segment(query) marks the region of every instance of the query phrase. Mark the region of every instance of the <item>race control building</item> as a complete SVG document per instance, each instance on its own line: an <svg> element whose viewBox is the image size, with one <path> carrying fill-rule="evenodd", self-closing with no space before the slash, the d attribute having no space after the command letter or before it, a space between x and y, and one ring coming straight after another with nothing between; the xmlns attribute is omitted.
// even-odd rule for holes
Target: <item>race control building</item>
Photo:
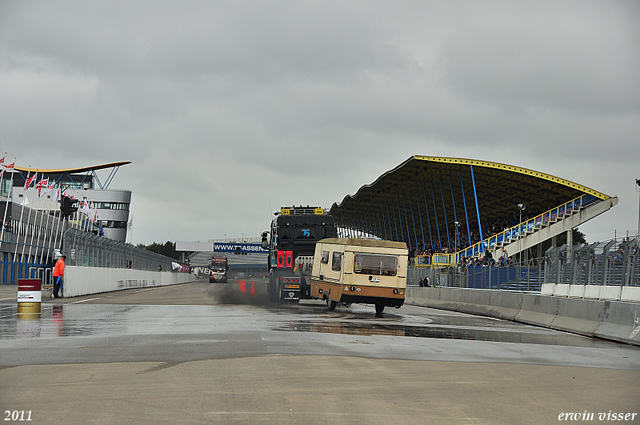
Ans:
<svg viewBox="0 0 640 425"><path fill-rule="evenodd" d="M62 239L66 227L71 226L120 242L126 241L131 195L131 190L108 189L119 167L131 163L126 161L86 167L62 169L46 169L17 167L6 167L0 181L0 214L2 218L0 245L0 272L4 284L16 283L17 279L38 273L52 265L55 251L62 248ZM65 220L61 220L61 205L56 193L58 188L63 195L71 197L77 200L76 206L81 209L85 203L91 215L76 213ZM101 170L108 174L106 178L100 179L97 172Z"/></svg>

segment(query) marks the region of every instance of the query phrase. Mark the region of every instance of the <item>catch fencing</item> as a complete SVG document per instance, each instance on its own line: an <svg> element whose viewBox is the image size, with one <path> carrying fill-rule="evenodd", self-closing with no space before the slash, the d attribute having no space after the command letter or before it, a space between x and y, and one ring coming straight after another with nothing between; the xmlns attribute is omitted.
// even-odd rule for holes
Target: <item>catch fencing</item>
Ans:
<svg viewBox="0 0 640 425"><path fill-rule="evenodd" d="M173 270L176 263L174 259L129 244L98 236L74 227L67 229L64 233L62 253L67 256L66 264L71 266L117 268L131 268L139 270L156 271L160 270L169 271Z"/></svg>
<svg viewBox="0 0 640 425"><path fill-rule="evenodd" d="M542 258L525 259L521 262L512 263L502 266L497 263L490 265L481 261L449 267L438 267L427 264L423 261L410 263L407 279L407 286L431 286L528 291L539 292L543 283L561 284L616 286L640 286L640 259L639 248L640 238L630 239L626 238L621 241L615 240L590 244L555 247L548 249Z"/></svg>

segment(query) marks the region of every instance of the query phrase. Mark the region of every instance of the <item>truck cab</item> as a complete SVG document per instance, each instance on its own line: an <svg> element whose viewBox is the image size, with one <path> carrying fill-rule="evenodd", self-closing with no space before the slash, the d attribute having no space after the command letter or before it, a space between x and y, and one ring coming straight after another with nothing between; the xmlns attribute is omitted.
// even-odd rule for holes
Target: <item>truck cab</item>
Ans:
<svg viewBox="0 0 640 425"><path fill-rule="evenodd" d="M210 267L209 282L212 283L219 282L226 283L229 266L228 265L228 259L225 257L213 257L211 261Z"/></svg>
<svg viewBox="0 0 640 425"><path fill-rule="evenodd" d="M268 249L268 270L269 280L267 290L271 301L287 301L294 302L311 297L308 279L313 265L313 258L316 244L320 239L337 236L333 218L325 213L324 209L317 207L294 207L282 207L276 212L269 231L262 233L262 245L264 249Z"/></svg>

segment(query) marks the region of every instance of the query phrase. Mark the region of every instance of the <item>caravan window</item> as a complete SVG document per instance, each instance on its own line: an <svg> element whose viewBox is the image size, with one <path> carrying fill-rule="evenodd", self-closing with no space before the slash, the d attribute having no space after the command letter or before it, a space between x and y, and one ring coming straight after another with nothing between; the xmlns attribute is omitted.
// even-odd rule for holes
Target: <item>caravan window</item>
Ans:
<svg viewBox="0 0 640 425"><path fill-rule="evenodd" d="M332 261L332 270L335 271L341 271L343 253L341 252L333 252Z"/></svg>
<svg viewBox="0 0 640 425"><path fill-rule="evenodd" d="M354 259L354 273L363 274L387 276L395 276L397 273L398 259L396 256L388 255L362 254L355 254Z"/></svg>
<svg viewBox="0 0 640 425"><path fill-rule="evenodd" d="M321 258L321 260L320 260L322 264L328 264L329 258L329 251L322 251Z"/></svg>

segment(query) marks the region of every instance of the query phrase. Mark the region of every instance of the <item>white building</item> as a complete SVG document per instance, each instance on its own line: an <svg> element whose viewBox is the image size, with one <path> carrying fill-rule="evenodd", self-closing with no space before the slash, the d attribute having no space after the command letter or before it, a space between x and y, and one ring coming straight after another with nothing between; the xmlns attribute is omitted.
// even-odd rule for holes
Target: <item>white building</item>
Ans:
<svg viewBox="0 0 640 425"><path fill-rule="evenodd" d="M104 237L122 242L126 240L131 198L131 191L120 189L108 189L109 186L119 167L131 163L126 161L81 168L65 169L29 169L17 167L13 179L13 187L12 200L14 204L27 205L34 209L48 211L60 209L60 203L52 201L53 193L45 194L39 197L35 193L33 183L27 193L27 200L25 204L25 182L28 176L38 172L37 182L46 177L50 184L54 182L56 187L60 187L63 195L79 200L76 206L80 208L86 201L94 216L91 220L95 231L102 233ZM103 182L97 175L97 170L110 170L108 177ZM76 220L80 220L79 216Z"/></svg>

